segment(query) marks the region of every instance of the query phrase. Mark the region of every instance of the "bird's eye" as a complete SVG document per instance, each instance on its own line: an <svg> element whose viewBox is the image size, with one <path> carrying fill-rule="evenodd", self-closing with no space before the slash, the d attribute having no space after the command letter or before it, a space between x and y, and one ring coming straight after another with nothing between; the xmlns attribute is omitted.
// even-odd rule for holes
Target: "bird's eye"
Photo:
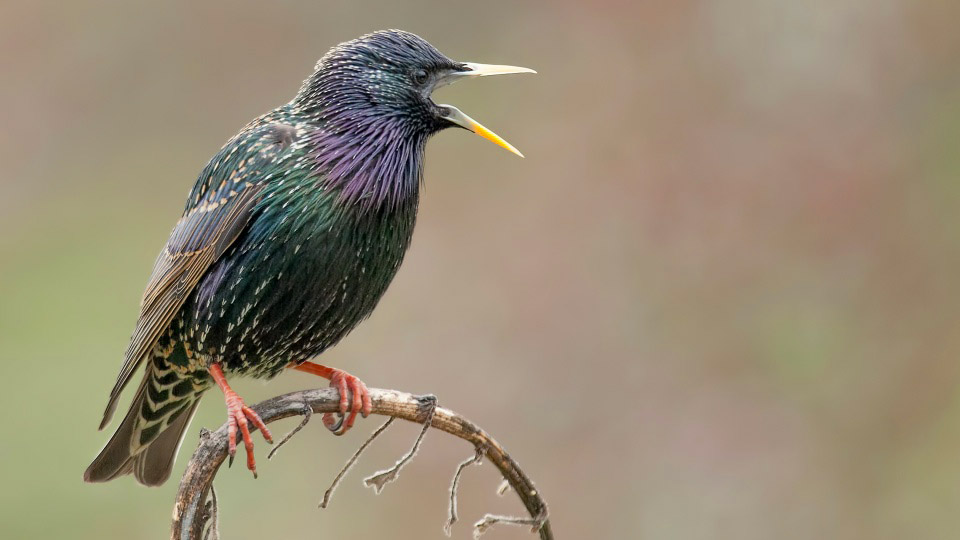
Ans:
<svg viewBox="0 0 960 540"><path fill-rule="evenodd" d="M422 69L418 69L413 72L412 77L414 82L418 85L423 85L428 81L429 76L426 70Z"/></svg>

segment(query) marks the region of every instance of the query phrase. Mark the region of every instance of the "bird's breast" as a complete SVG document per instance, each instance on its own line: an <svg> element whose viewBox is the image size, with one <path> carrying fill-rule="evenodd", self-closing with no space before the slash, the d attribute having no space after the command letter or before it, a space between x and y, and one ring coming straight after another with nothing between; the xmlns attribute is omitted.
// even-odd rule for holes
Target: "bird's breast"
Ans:
<svg viewBox="0 0 960 540"><path fill-rule="evenodd" d="M229 370L264 376L273 376L291 361L303 361L333 345L371 313L395 275L410 244L416 213L416 199L398 208L362 212L336 207L336 201L324 201L313 206L289 205L279 211L265 211L224 258L213 266L199 286L190 310L192 339L195 349L225 363Z"/></svg>

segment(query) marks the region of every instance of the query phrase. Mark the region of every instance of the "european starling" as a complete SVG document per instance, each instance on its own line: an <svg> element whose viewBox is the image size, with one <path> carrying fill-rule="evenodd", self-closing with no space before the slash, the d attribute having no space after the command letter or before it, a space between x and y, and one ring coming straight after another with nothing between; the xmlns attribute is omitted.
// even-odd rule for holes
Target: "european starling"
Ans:
<svg viewBox="0 0 960 540"><path fill-rule="evenodd" d="M343 371L307 362L335 344L371 313L396 273L411 240L417 211L427 138L448 127L464 127L520 156L516 149L453 106L435 104L430 98L433 89L470 76L533 72L525 68L452 61L414 33L392 30L376 32L333 47L320 61L292 101L250 122L207 163L190 193L184 211L157 260L145 292L138 321L99 429L110 421L120 395L140 366L145 367L142 381L119 428L83 475L87 482L102 482L130 473L143 485L159 485L169 477L178 448L203 393L216 384L223 391L228 411L229 453L233 459L238 429L246 447L248 468L257 475L248 422L260 429L267 442L272 438L259 417L230 388L226 379L234 374L270 379L289 367L325 377L340 393L340 415L324 417L324 424L338 435L352 426L358 412L365 416L372 410L365 384Z"/></svg>

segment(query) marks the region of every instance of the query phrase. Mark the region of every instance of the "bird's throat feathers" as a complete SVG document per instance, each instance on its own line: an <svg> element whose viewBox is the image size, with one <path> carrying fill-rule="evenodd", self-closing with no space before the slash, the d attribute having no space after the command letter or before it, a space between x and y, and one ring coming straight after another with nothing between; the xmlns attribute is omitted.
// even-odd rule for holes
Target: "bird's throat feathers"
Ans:
<svg viewBox="0 0 960 540"><path fill-rule="evenodd" d="M438 65L452 62L414 35L397 31L375 33L334 47L318 63L315 71L304 83L291 104L297 116L308 119L320 129L311 134L306 142L315 161L331 186L340 190L341 197L353 204L369 208L385 205L395 208L417 194L422 174L423 155L427 139L447 125L435 115L430 100L424 98L421 89L412 86L409 77L409 66L426 59Z"/></svg>
<svg viewBox="0 0 960 540"><path fill-rule="evenodd" d="M427 136L407 127L403 119L360 114L351 116L350 111L343 111L344 118L327 118L322 129L314 132L306 139L306 147L314 166L320 171L327 188L337 191L342 202L358 208L394 210L417 198L422 177L423 157Z"/></svg>

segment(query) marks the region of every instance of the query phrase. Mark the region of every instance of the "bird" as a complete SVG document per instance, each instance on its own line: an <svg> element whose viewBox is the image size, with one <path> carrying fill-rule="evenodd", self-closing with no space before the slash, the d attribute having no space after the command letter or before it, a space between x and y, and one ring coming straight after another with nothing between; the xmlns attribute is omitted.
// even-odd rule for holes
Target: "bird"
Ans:
<svg viewBox="0 0 960 540"><path fill-rule="evenodd" d="M126 414L107 443L83 474L86 482L105 482L131 473L139 484L158 487L169 478L180 444L203 395L215 386L222 391L227 411L230 462L236 454L238 432L246 452L248 469L257 477L251 430L256 427L268 443L273 438L261 419L230 386L227 379L239 376L270 379L290 368L323 377L339 392L339 413L324 415L324 425L339 436L353 426L358 413L365 418L373 407L366 384L348 372L310 361L338 342L371 314L396 274L412 240L422 183L425 145L431 136L447 128L465 128L523 158L512 145L452 105L436 104L430 96L435 89L462 79L514 73L536 73L531 68L453 61L421 37L402 30L380 30L337 45L324 54L291 101L251 121L225 144L201 170L180 217L156 260L142 299L139 316L99 428L103 430L110 422L121 395L141 367L143 373Z"/></svg>

